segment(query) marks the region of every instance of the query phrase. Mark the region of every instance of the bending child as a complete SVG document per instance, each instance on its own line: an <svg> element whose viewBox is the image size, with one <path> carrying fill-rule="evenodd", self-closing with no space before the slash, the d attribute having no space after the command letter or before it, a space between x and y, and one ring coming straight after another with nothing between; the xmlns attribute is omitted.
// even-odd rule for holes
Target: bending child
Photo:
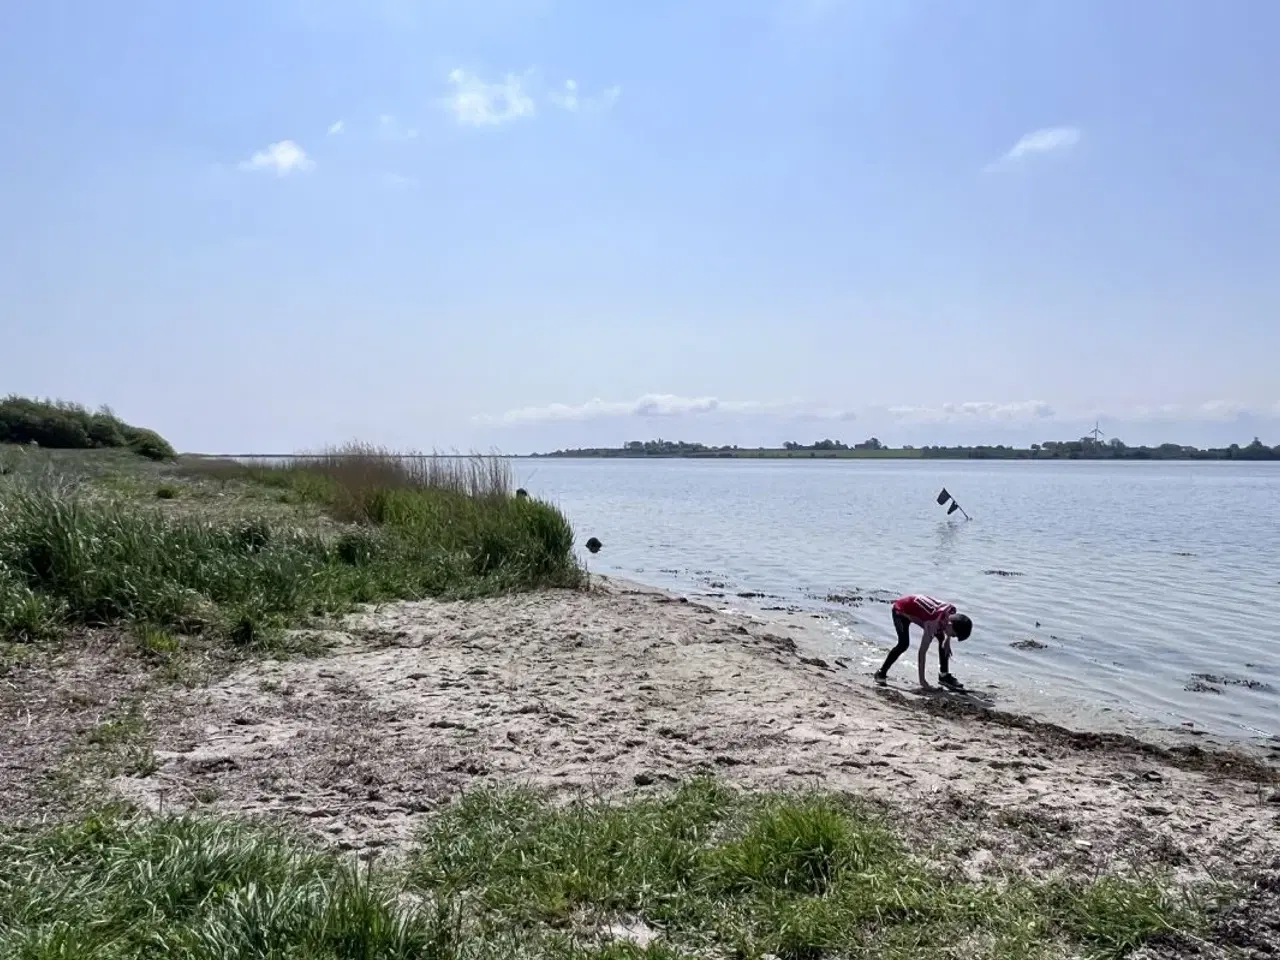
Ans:
<svg viewBox="0 0 1280 960"><path fill-rule="evenodd" d="M892 606L892 618L898 643L889 653L881 668L874 675L875 683L886 685L888 672L895 662L909 647L909 632L912 624L924 629L918 656L919 683L923 689L932 689L925 676L926 653L930 644L937 637L940 667L939 684L953 691L964 691L964 686L949 673L949 662L951 654L950 641L953 637L961 641L968 639L972 630L972 622L968 616L957 612L956 606L925 595L907 595L896 600Z"/></svg>

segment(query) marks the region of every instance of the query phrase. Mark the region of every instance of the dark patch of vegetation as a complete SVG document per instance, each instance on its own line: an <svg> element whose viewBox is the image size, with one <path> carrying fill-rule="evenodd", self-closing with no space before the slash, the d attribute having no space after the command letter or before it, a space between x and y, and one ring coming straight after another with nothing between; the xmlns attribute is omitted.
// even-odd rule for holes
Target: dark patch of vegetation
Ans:
<svg viewBox="0 0 1280 960"><path fill-rule="evenodd" d="M921 863L879 818L847 800L821 795L757 795L734 793L712 782L693 782L666 796L617 803L585 802L559 807L530 792L474 792L431 823L403 866L366 866L262 825L206 817L140 818L108 813L54 829L0 832L0 954L17 958L93 957L104 960L159 956L199 960L395 958L676 958L700 956L806 958L849 956L914 957L948 951L974 958L1035 958L1077 953L1118 958L1147 942L1194 932L1204 920L1196 906L1173 894L1159 876L1039 882L1012 875L976 883ZM643 931L651 941L643 946L617 935L620 924Z"/></svg>
<svg viewBox="0 0 1280 960"><path fill-rule="evenodd" d="M94 412L78 404L57 400L37 400L11 395L0 401L0 444L34 444L45 448L72 449L126 448L150 460L167 460L175 458L175 452L168 442L154 431L128 424L121 420L106 406Z"/></svg>
<svg viewBox="0 0 1280 960"><path fill-rule="evenodd" d="M1106 442L1088 435L1076 441L1050 441L1023 449L1003 446L944 447L928 446L919 449L924 458L976 459L1125 460L1227 460L1266 461L1280 459L1280 445L1270 448L1255 437L1249 445L1232 444L1226 447L1201 449L1193 446L1166 443L1155 446L1129 446L1116 437Z"/></svg>
<svg viewBox="0 0 1280 960"><path fill-rule="evenodd" d="M346 527L304 527L256 516L204 517L70 488L51 479L0 486L0 636L31 642L53 637L68 625L144 624L181 633L214 633L250 649L270 644L281 628L376 600L474 596L542 586L578 586L582 574L573 552L573 531L564 516L549 503L513 496L505 462L467 458L419 464L380 450L355 446L337 454L304 458L286 465L250 467L224 461L189 464L187 474L220 474L287 495L296 504L314 504ZM177 498L177 485L167 484L155 496Z"/></svg>

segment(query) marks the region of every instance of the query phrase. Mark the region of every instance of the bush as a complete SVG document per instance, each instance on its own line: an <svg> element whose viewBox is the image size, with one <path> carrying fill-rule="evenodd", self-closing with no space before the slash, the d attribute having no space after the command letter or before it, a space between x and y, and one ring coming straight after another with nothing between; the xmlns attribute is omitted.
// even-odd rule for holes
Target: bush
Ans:
<svg viewBox="0 0 1280 960"><path fill-rule="evenodd" d="M28 444L33 442L42 447L58 449L129 448L140 455L154 460L171 459L176 455L172 447L155 432L126 424L105 407L94 413L80 405L59 400L35 400L11 395L0 401L0 444Z"/></svg>
<svg viewBox="0 0 1280 960"><path fill-rule="evenodd" d="M136 428L128 428L126 434L128 448L139 455L154 461L172 460L176 458L176 453L170 444L154 431Z"/></svg>

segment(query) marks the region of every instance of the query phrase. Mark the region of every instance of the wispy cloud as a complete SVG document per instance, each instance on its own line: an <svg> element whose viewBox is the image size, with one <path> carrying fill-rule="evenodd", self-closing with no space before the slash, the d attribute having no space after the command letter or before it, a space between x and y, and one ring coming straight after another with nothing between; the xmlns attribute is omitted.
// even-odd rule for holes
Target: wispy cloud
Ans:
<svg viewBox="0 0 1280 960"><path fill-rule="evenodd" d="M936 407L894 406L884 408L885 413L899 422L928 424L933 423L993 422L1018 423L1028 423L1056 418L1056 411L1051 405L1042 401L988 402L983 400L957 403L944 403Z"/></svg>
<svg viewBox="0 0 1280 960"><path fill-rule="evenodd" d="M986 168L990 171L1004 169L1034 155L1064 151L1075 147L1080 141L1082 134L1079 128L1068 126L1041 129L1025 134L999 159Z"/></svg>
<svg viewBox="0 0 1280 960"><path fill-rule="evenodd" d="M1229 422L1245 417L1271 418L1280 414L1280 401L1269 408L1267 404L1254 405L1232 400L1212 400L1199 403L1151 405L1140 406L1129 411L1126 418L1138 421L1173 422Z"/></svg>
<svg viewBox="0 0 1280 960"><path fill-rule="evenodd" d="M877 431L946 429L1013 430L1042 426L1048 430L1079 431L1099 419L1107 430L1127 424L1207 424L1231 422L1244 418L1280 421L1280 400L1250 404L1225 400L1146 406L1116 404L1101 408L1066 410L1042 400L945 402L934 406L868 405L853 408L833 406L806 399L776 400L731 400L714 397L651 393L629 400L605 400L598 398L578 403L560 403L523 407L472 418L477 423L515 428L560 423L668 419L674 421L789 423L860 423L860 429Z"/></svg>
<svg viewBox="0 0 1280 960"><path fill-rule="evenodd" d="M414 188L419 184L416 178L393 172L389 172L382 175L382 181L385 186L397 189L409 189Z"/></svg>
<svg viewBox="0 0 1280 960"><path fill-rule="evenodd" d="M400 121L392 114L384 113L379 116L377 126L378 135L385 140L412 140L417 138L419 132L416 128L407 126Z"/></svg>
<svg viewBox="0 0 1280 960"><path fill-rule="evenodd" d="M621 87L616 85L610 87L593 96L583 96L576 81L569 78L561 90L553 90L549 95L550 102L555 106L570 112L587 111L606 111L611 109L621 95Z"/></svg>
<svg viewBox="0 0 1280 960"><path fill-rule="evenodd" d="M495 127L521 118L532 117L536 114L536 103L525 87L526 77L509 72L501 80L489 81L461 69L454 69L447 77L453 92L447 97L446 104L460 125L474 127Z"/></svg>
<svg viewBox="0 0 1280 960"><path fill-rule="evenodd" d="M272 171L278 176L284 176L294 172L305 172L314 168L315 163L307 154L305 150L292 140L283 140L270 145L239 164L239 168L244 171Z"/></svg>
<svg viewBox="0 0 1280 960"><path fill-rule="evenodd" d="M345 122L340 119L330 125L327 130L329 136L337 135L343 132L345 128Z"/></svg>
<svg viewBox="0 0 1280 960"><path fill-rule="evenodd" d="M686 397L670 394L647 394L633 400L621 401L608 401L597 398L578 404L559 403L514 409L498 415L483 415L474 419L493 424L518 425L559 422L582 422L605 419L694 417L712 415L773 417L802 419L849 420L856 418L851 412L830 408L804 400L774 401L742 400L723 400L712 396Z"/></svg>

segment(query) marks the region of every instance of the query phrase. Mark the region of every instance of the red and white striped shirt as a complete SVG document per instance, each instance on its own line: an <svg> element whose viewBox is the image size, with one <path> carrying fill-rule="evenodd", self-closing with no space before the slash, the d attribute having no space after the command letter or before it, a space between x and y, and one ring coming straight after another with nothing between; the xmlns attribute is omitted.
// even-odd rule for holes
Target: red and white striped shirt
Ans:
<svg viewBox="0 0 1280 960"><path fill-rule="evenodd" d="M893 605L894 612L901 614L914 624L923 627L931 625L937 628L945 624L949 617L957 612L957 608L952 604L946 603L926 595L907 595L896 600Z"/></svg>

